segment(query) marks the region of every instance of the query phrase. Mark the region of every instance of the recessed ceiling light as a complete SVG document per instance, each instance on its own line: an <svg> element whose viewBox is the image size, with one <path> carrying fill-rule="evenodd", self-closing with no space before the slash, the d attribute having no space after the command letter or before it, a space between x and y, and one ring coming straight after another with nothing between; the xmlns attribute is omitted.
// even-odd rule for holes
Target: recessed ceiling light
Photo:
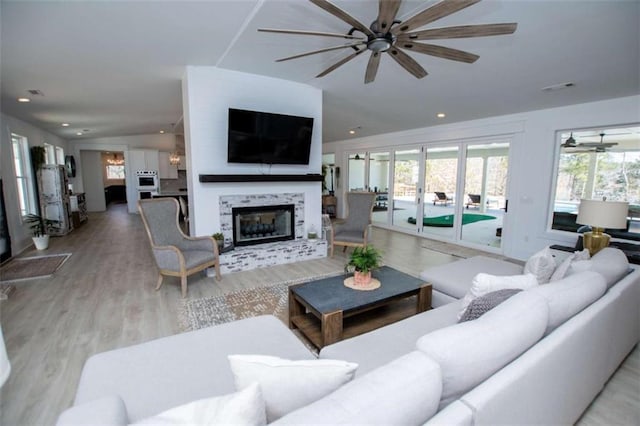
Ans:
<svg viewBox="0 0 640 426"><path fill-rule="evenodd" d="M21 103L26 103L31 102L31 99L29 98L24 97L20 97L16 99L18 100L17 101Z"/></svg>
<svg viewBox="0 0 640 426"><path fill-rule="evenodd" d="M71 125L68 123L61 123L61 126L64 127L68 127Z"/></svg>
<svg viewBox="0 0 640 426"><path fill-rule="evenodd" d="M351 129L350 131L349 129L349 134L353 134L352 135L356 133L357 132L353 129Z"/></svg>
<svg viewBox="0 0 640 426"><path fill-rule="evenodd" d="M444 113L437 113L437 118L445 118L446 116L446 114Z"/></svg>
<svg viewBox="0 0 640 426"><path fill-rule="evenodd" d="M164 130L159 130L161 131L158 133L163 134L166 132Z"/></svg>
<svg viewBox="0 0 640 426"><path fill-rule="evenodd" d="M80 136L84 134L82 132L78 132L77 131L76 135Z"/></svg>

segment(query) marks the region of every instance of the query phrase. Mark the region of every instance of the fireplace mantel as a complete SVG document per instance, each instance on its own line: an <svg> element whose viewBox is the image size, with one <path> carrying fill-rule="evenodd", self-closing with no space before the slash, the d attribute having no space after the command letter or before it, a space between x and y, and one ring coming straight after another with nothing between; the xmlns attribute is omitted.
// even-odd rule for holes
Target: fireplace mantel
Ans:
<svg viewBox="0 0 640 426"><path fill-rule="evenodd" d="M232 175L224 174L199 174L199 182L229 182L233 183L252 182L322 182L324 178L321 174L236 174Z"/></svg>

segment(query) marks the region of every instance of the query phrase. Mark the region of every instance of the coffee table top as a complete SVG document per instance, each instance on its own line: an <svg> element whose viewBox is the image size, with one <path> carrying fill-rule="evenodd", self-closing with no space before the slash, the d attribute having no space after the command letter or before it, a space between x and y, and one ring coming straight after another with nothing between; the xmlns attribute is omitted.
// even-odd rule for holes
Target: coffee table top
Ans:
<svg viewBox="0 0 640 426"><path fill-rule="evenodd" d="M369 305L373 305L388 299L392 299L409 292L416 291L425 284L424 280L413 277L387 266L384 266L373 272L372 276L381 282L381 287L374 290L366 291L354 290L343 285L343 281L350 275L344 274L297 285L290 287L291 292L301 298L314 309L322 314L333 312L340 310L346 313L351 310L364 308Z"/></svg>

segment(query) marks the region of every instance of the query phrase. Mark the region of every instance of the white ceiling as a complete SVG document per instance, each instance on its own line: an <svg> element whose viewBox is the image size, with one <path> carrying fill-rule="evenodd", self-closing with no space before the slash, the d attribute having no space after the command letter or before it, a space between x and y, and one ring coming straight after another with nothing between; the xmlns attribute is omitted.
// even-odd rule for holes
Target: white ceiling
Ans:
<svg viewBox="0 0 640 426"><path fill-rule="evenodd" d="M356 136L361 136L630 95L640 93L640 1L486 0L427 26L426 28L468 24L518 22L518 28L514 35L440 41L433 43L477 53L481 58L474 64L455 62L415 53L411 54L430 74L418 81L388 57L383 56L375 83L363 84L368 56L366 52L322 79L313 77L351 52L346 49L280 63L273 59L343 43L341 39L258 33L260 27L298 29L346 33L351 27L310 3L302 0L160 1L0 1L1 28L1 87L3 111L67 139L154 133L162 129L169 131L182 117L181 80L186 65L214 66L307 83L324 91L323 141L347 140L349 128L362 127ZM334 0L335 4L367 24L377 16L377 0ZM404 0L398 18L403 19L436 2ZM17 103L15 98L27 95L27 89L40 89L45 96L33 96L30 104ZM572 81L576 87L544 93L542 87ZM436 119L437 112L446 112L446 119ZM68 129L60 126L61 122L72 123ZM90 130L84 136L75 135L84 129Z"/></svg>

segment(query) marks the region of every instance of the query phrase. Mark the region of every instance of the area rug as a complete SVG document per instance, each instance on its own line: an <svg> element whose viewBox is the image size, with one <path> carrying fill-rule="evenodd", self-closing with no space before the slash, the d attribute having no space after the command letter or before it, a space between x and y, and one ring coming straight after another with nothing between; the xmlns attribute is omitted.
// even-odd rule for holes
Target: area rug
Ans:
<svg viewBox="0 0 640 426"><path fill-rule="evenodd" d="M453 227L453 223L454 215L442 215L444 216L430 217L423 217L423 225L433 227ZM463 214L462 223L464 225L476 222L495 219L497 218L495 216L478 214L465 213ZM416 223L416 219L410 216L407 221L410 223L414 224Z"/></svg>
<svg viewBox="0 0 640 426"><path fill-rule="evenodd" d="M237 291L222 295L195 299L189 299L182 301L182 305L178 309L178 317L179 325L182 331L191 331L215 325L260 315L274 315L287 325L288 318L288 286L343 274L343 272L333 272L327 274L297 279L275 284Z"/></svg>
<svg viewBox="0 0 640 426"><path fill-rule="evenodd" d="M0 283L17 282L27 280L50 277L62 266L71 255L71 253L60 254L19 258L15 258L10 261L0 269Z"/></svg>

